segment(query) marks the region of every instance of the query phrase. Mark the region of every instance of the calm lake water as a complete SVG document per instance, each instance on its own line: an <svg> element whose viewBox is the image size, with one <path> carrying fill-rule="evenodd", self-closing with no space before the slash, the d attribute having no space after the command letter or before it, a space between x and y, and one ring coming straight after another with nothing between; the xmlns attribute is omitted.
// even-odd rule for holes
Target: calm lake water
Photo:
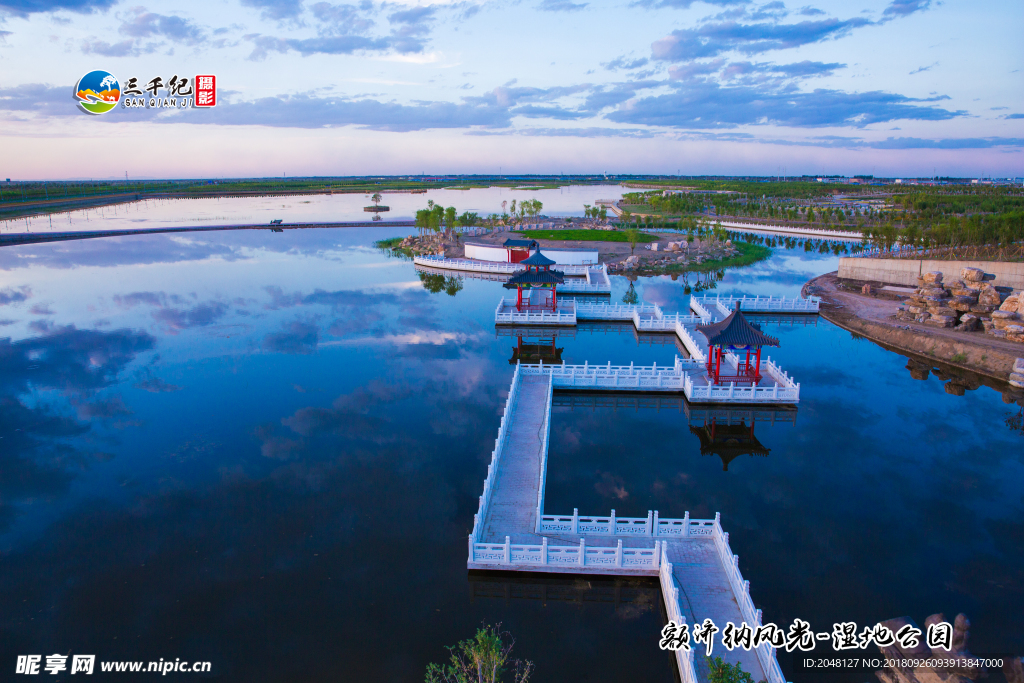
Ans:
<svg viewBox="0 0 1024 683"><path fill-rule="evenodd" d="M286 222L333 222L370 220L372 215L364 211L364 207L373 204L369 194L335 194L241 198L177 199L150 200L13 220L0 221L0 234L28 232L112 230L177 227L202 227L231 224L269 224L271 220L280 219ZM445 189L431 190L422 194L383 191L381 203L391 210L380 215L387 220L412 220L417 209L425 208L429 199L444 206L455 206L459 212L470 211L484 217L493 213L502 213L502 202L536 199L542 202L544 216L583 216L583 205L594 205L597 199L619 200L627 189L617 185L576 185L544 190L503 188Z"/></svg>
<svg viewBox="0 0 1024 683"><path fill-rule="evenodd" d="M515 653L537 663L537 681L672 681L672 662L656 645L663 618L656 583L466 574L466 544L511 377L514 338L496 335L492 317L501 284L467 278L456 295L427 292L410 262L377 252L372 241L408 232L382 228L126 237L0 248L0 662L8 668L18 654L95 654L101 660L211 660L214 678L233 681L421 681L425 666L484 621L500 623L516 637ZM939 379L913 380L903 358L818 319L807 324L766 324L782 345L770 354L803 385L800 408L754 428L768 454L724 460L700 451L698 410L669 399L658 408L602 407L560 394L553 418L547 511L627 515L721 515L756 603L769 621L787 625L797 616L823 631L839 620L865 624L907 614L920 624L933 612L969 614L975 653L1024 653L1024 438L1013 422L1021 410L985 387L961 397L947 395ZM567 362L672 363L675 343L614 328L583 328L554 342ZM769 261L726 273L715 292L796 295L807 278L836 268L835 257L778 249ZM635 291L669 311L688 309L683 278L641 278ZM782 654L782 667L791 681L868 681L871 672L815 675ZM630 283L614 276L612 301L620 301Z"/></svg>

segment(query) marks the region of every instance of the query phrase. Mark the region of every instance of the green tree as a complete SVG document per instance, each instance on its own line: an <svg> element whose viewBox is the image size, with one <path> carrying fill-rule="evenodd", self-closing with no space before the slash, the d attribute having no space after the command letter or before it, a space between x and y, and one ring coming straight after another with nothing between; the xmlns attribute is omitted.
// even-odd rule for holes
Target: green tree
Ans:
<svg viewBox="0 0 1024 683"><path fill-rule="evenodd" d="M473 227L477 224L479 217L476 213L467 211L458 217L458 222L461 227ZM496 215L492 214L492 218L496 218Z"/></svg>
<svg viewBox="0 0 1024 683"><path fill-rule="evenodd" d="M439 233L443 224L444 214L444 208L438 204L432 206L430 213L430 227L435 233Z"/></svg>
<svg viewBox="0 0 1024 683"><path fill-rule="evenodd" d="M430 209L422 209L416 211L415 218L415 224L417 228L419 228L422 236L423 231L430 229L431 217L431 213Z"/></svg>
<svg viewBox="0 0 1024 683"><path fill-rule="evenodd" d="M754 683L753 679L750 673L744 671L739 663L731 664L724 662L721 657L708 658L709 674L709 683Z"/></svg>
<svg viewBox="0 0 1024 683"><path fill-rule="evenodd" d="M631 249L631 256L633 253L636 245L639 241L641 233L639 229L635 227L629 227L625 232L626 237Z"/></svg>
<svg viewBox="0 0 1024 683"><path fill-rule="evenodd" d="M457 211L455 207L448 207L444 209L444 221L446 230L446 234L450 235L453 233L457 219Z"/></svg>
<svg viewBox="0 0 1024 683"><path fill-rule="evenodd" d="M371 196L371 200L375 203L376 206L381 201L382 197L383 196L379 193L375 193Z"/></svg>
<svg viewBox="0 0 1024 683"><path fill-rule="evenodd" d="M427 666L425 683L500 683L507 681L514 683L527 683L533 670L533 662L511 659L511 653L514 643L507 633L500 632L500 624L493 627L486 625L478 629L475 636L448 648L450 654L449 663L441 665L432 663Z"/></svg>

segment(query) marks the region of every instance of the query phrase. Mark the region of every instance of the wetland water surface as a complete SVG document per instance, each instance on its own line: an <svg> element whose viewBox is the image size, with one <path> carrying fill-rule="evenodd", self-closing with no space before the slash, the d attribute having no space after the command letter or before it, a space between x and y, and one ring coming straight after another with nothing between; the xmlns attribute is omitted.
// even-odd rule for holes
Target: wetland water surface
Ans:
<svg viewBox="0 0 1024 683"><path fill-rule="evenodd" d="M234 681L335 680L413 681L483 621L500 623L516 637L516 655L535 661L538 681L672 681L672 660L656 648L663 617L656 584L466 575L466 543L510 380L514 338L496 335L492 318L500 283L466 279L455 295L427 291L409 262L377 252L372 241L401 232L385 228L127 237L0 248L0 659L6 667L20 654L80 653L106 660L208 660L215 678ZM968 613L974 652L1024 652L1021 615L1024 604L1024 439L1014 420L1021 410L985 387L961 397L946 395L939 380L913 381L902 358L820 320L766 325L783 346L770 354L803 385L797 414L754 425L761 455L702 456L699 412L671 400L659 409L561 403L554 412L546 510L643 516L649 508L670 516L721 516L765 620L787 625L797 616L825 631L835 622ZM671 341L636 337L631 328L594 327L555 340L565 362L671 363L677 350ZM835 258L779 249L769 261L727 273L715 292L795 295L810 276L835 269ZM682 279L646 278L635 285L641 297L670 311L688 308ZM803 670L781 655L789 680L869 680L869 671L826 675ZM621 300L629 282L614 276L612 301Z"/></svg>

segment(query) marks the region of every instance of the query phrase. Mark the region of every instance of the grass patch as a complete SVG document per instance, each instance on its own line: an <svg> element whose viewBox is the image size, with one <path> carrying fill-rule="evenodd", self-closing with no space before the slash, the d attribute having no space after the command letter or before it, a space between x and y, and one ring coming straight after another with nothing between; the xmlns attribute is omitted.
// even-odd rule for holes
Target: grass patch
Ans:
<svg viewBox="0 0 1024 683"><path fill-rule="evenodd" d="M564 229L559 230L527 230L519 233L528 238L567 241L596 241L629 243L626 231L612 230ZM658 236L640 233L638 243L654 242L658 240Z"/></svg>
<svg viewBox="0 0 1024 683"><path fill-rule="evenodd" d="M374 247L382 249L389 249L397 247L406 238L402 237L394 237L374 241Z"/></svg>
<svg viewBox="0 0 1024 683"><path fill-rule="evenodd" d="M957 353L952 356L950 360L955 363L964 363L967 359L967 355L963 353Z"/></svg>

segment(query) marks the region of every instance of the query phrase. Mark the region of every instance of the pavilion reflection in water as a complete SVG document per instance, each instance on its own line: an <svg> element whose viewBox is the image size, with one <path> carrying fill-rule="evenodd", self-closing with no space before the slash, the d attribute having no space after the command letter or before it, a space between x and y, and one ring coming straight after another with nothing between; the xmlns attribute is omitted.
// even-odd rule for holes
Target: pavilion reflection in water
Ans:
<svg viewBox="0 0 1024 683"><path fill-rule="evenodd" d="M676 411L685 414L691 433L699 438L701 456L717 456L722 460L723 470L727 471L730 463L740 456L767 457L772 450L760 442L755 433L755 424L796 424L797 410L795 406L763 407L759 406L715 407L692 406L681 396L664 396L645 394L618 394L603 392L555 392L553 399L553 407L566 407L572 410L592 410L603 409L641 411L639 410Z"/></svg>

